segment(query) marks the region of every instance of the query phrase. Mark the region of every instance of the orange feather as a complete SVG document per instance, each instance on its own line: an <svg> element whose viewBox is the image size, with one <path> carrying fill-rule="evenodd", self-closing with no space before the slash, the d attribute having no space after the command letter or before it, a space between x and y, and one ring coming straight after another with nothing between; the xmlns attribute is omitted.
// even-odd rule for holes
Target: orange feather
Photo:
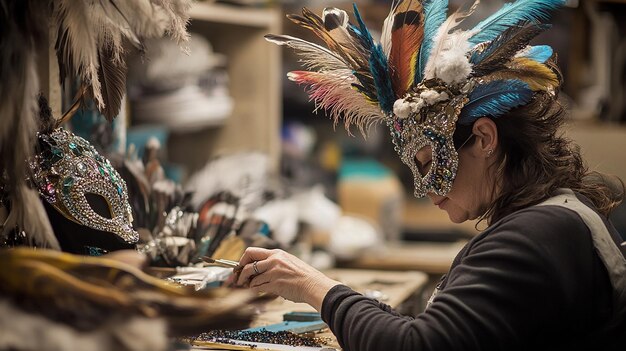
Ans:
<svg viewBox="0 0 626 351"><path fill-rule="evenodd" d="M415 74L417 56L424 36L423 8L420 1L416 0L408 0L399 4L395 11L391 35L391 50L389 56L389 61L394 92L398 98L402 97L412 86Z"/></svg>

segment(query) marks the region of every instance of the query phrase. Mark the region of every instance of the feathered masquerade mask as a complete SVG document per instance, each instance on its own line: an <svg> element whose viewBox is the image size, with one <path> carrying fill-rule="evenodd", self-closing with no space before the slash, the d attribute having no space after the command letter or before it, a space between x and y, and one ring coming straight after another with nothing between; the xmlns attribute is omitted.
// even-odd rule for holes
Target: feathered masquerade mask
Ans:
<svg viewBox="0 0 626 351"><path fill-rule="evenodd" d="M554 92L561 82L547 62L554 54L550 46L529 46L530 41L550 26L543 23L549 19L549 13L564 4L565 0L520 0L506 4L498 11L469 30L458 29L459 24L474 12L479 4L477 0L467 9L461 9L447 18L448 0L401 0L393 2L390 12L384 23L380 43L374 42L355 5L354 12L357 24L350 23L347 12L334 8L325 8L321 18L305 8L301 15L288 15L290 20L312 31L323 40L327 48L295 37L280 35L266 35L268 41L293 48L301 55L301 60L308 71L295 71L288 74L289 79L305 86L317 107L327 109L336 123L343 117L346 128L355 123L363 134L372 123L384 122L390 129L395 147L401 159L413 171L416 197L423 197L429 192L444 196L450 191L457 172L458 154L452 142L457 123L469 125L482 116L498 117L531 101L535 91ZM432 165L426 174L420 174L414 158L418 150L429 145L432 151Z"/></svg>

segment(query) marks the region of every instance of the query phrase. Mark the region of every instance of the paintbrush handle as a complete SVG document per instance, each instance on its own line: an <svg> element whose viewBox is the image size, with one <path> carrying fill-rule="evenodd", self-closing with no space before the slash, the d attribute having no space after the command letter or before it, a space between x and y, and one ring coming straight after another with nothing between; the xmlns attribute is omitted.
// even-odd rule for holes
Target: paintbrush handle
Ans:
<svg viewBox="0 0 626 351"><path fill-rule="evenodd" d="M210 257L204 256L206 257L202 257L202 260L208 263L210 263L225 266L231 268L236 268L240 267L239 262L230 260L222 259L214 259Z"/></svg>

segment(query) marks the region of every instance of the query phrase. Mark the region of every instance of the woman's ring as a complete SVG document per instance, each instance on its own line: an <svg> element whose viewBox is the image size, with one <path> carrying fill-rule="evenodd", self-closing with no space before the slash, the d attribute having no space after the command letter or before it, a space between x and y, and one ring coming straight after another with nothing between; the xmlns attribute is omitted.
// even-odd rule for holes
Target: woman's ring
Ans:
<svg viewBox="0 0 626 351"><path fill-rule="evenodd" d="M253 264L253 268L256 275L262 274L261 273L258 269L257 265L258 261L254 261Z"/></svg>

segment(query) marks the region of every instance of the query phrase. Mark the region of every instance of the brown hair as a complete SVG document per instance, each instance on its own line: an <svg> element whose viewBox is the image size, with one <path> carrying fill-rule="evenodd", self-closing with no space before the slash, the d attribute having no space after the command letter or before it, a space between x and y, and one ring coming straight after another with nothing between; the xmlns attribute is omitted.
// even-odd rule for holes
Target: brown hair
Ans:
<svg viewBox="0 0 626 351"><path fill-rule="evenodd" d="M565 119L565 110L557 99L558 93L538 92L531 103L510 112L505 116L494 118L498 131L499 152L496 154L494 191L496 198L479 219L492 223L516 211L539 203L548 198L559 188L568 188L588 198L600 213L606 216L623 201L625 191L624 184L619 178L602 174L598 172L589 171L582 159L579 146L563 136L560 129ZM454 140L464 140L471 132L471 126L459 126Z"/></svg>

